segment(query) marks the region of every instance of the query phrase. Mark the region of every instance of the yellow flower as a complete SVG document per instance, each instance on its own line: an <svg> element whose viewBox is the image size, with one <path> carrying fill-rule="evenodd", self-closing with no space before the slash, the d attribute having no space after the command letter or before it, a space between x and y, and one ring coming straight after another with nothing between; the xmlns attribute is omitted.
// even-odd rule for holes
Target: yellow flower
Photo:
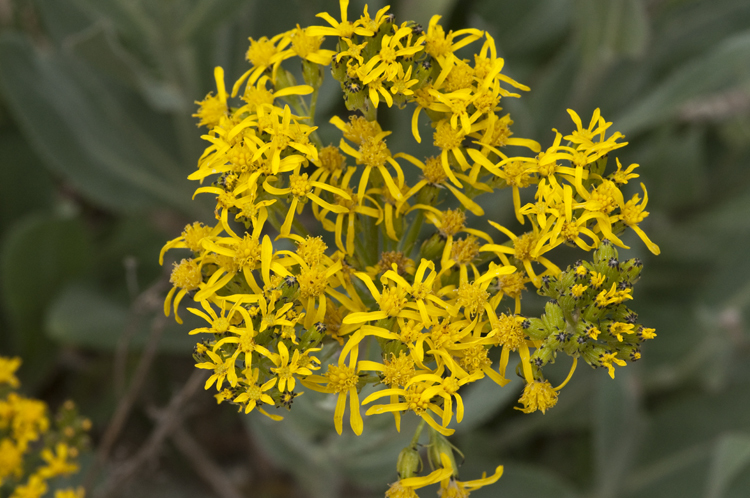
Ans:
<svg viewBox="0 0 750 498"><path fill-rule="evenodd" d="M200 118L199 126L206 126L210 129L216 126L220 122L221 118L227 116L228 111L227 100L227 94L224 81L224 72L222 67L218 66L214 70L214 74L218 93L213 97L210 92L203 101L196 101L195 103L200 105L200 109L192 116Z"/></svg>
<svg viewBox="0 0 750 498"><path fill-rule="evenodd" d="M235 364L237 353L226 359L210 350L204 351L210 358L211 362L202 362L195 365L198 369L204 369L213 370L213 374L208 378L203 389L209 389L215 383L218 391L221 391L221 386L226 378L233 388L237 383L238 379L235 368Z"/></svg>
<svg viewBox="0 0 750 498"><path fill-rule="evenodd" d="M55 454L48 448L42 449L41 456L46 463L46 465L38 469L39 476L46 480L61 475L67 475L79 471L79 466L75 463L69 461L70 452L67 444L60 442L55 447Z"/></svg>
<svg viewBox="0 0 750 498"><path fill-rule="evenodd" d="M617 364L619 366L626 366L627 363L623 360L617 358L617 353L603 353L599 358L601 365L606 367L611 378L614 379L615 375L615 369L613 364Z"/></svg>
<svg viewBox="0 0 750 498"><path fill-rule="evenodd" d="M477 40L483 36L484 32L472 28L462 29L455 32L451 31L446 35L443 28L438 23L441 17L440 15L433 15L429 22L427 32L425 35L425 52L437 60L443 70L450 68L457 59L454 53L461 48Z"/></svg>
<svg viewBox="0 0 750 498"><path fill-rule="evenodd" d="M246 58L253 66L240 77L235 84L232 91L232 96L236 95L241 84L246 80L252 85L268 68L272 68L272 79L275 79L277 71L282 61L294 55L289 51L284 51L284 48L292 41L285 33L282 33L271 38L263 37L257 40L249 37L250 45L246 53Z"/></svg>
<svg viewBox="0 0 750 498"><path fill-rule="evenodd" d="M18 485L10 496L10 498L40 498L47 492L48 488L47 484L41 476L34 474L29 477L29 479L25 485Z"/></svg>
<svg viewBox="0 0 750 498"><path fill-rule="evenodd" d="M519 402L523 404L525 408L515 408L526 413L530 413L539 410L545 413L547 409L555 406L557 402L558 392L554 390L548 381L541 382L535 381L527 383Z"/></svg>
<svg viewBox="0 0 750 498"><path fill-rule="evenodd" d="M253 369L245 368L246 378L239 381L244 386L244 391L235 398L233 402L245 405L245 413L249 414L255 407L264 404L274 405L274 400L266 392L272 388L277 383L277 378L273 377L262 385L258 385L259 369ZM277 417L273 417L267 413L259 406L259 410L272 419L277 419ZM252 371L251 375L247 376L247 371Z"/></svg>
<svg viewBox="0 0 750 498"><path fill-rule="evenodd" d="M357 163L365 166L360 179L357 195L360 205L364 200L371 172L374 168L378 170L390 193L397 202L403 198L401 188L404 184L404 174L399 164L394 159L384 140L391 132L383 131L372 137L365 138L360 145L359 149L355 150L342 139L339 146L345 153L355 158ZM395 169L397 177L397 184L385 164L389 164Z"/></svg>
<svg viewBox="0 0 750 498"><path fill-rule="evenodd" d="M23 475L23 451L15 445L11 439L5 438L0 439L0 484L7 476L13 476L17 479Z"/></svg>
<svg viewBox="0 0 750 498"><path fill-rule="evenodd" d="M303 364L309 364L307 354L318 349L307 349L302 356L299 349L295 349L293 354L290 358L288 347L282 342L278 342L278 354L272 354L271 359L275 366L270 370L278 376L278 388L280 392L289 391L293 391L296 384L295 376L307 376L312 374L311 369Z"/></svg>
<svg viewBox="0 0 750 498"><path fill-rule="evenodd" d="M411 477L400 480L392 484L385 494L385 498L419 498L415 490L450 478L453 474L454 470L449 457L442 452L440 456L443 466L435 470L426 476L420 477Z"/></svg>
<svg viewBox="0 0 750 498"><path fill-rule="evenodd" d="M522 263L527 273L538 288L541 284L540 277L545 274L549 274L556 275L560 273L560 269L556 265L546 258L540 255L536 255L535 252L543 254L545 249L536 250L540 237L537 226L532 218L532 225L533 231L517 236L506 228L490 220L488 221L491 225L504 233L513 241L513 248L504 245L488 244L482 247L480 251L491 251L496 253L507 266L509 263L505 254L512 255ZM546 269L542 274L537 275L532 266L531 262L537 262L542 264Z"/></svg>
<svg viewBox="0 0 750 498"><path fill-rule="evenodd" d="M347 13L349 0L340 0L340 4L341 22L338 21L329 14L325 12L316 15L329 23L331 27L312 26L308 28L308 34L312 36L337 36L343 38L347 38L351 39L354 34L365 36L374 36L374 30L362 26L362 20L358 20L352 23L348 20Z"/></svg>
<svg viewBox="0 0 750 498"><path fill-rule="evenodd" d="M267 178L263 185L264 190L269 193L276 196L285 196L290 195L292 200L288 209L286 217L279 234L283 236L289 235L295 214L300 215L304 204L308 199L319 206L329 211L337 213L346 213L347 209L342 206L330 203L324 200L313 192L313 189L325 190L345 199L351 199L350 195L343 190L325 183L309 179L307 173L301 174L299 166L288 178L289 186L285 188L277 188L268 182L278 180L273 176Z"/></svg>
<svg viewBox="0 0 750 498"><path fill-rule="evenodd" d="M482 487L493 484L502 477L504 470L504 466L497 466L494 475L488 477L483 472L483 478L469 481L460 481L452 475L446 478L441 481L441 487L438 493L440 498L467 498L471 492Z"/></svg>
<svg viewBox="0 0 750 498"><path fill-rule="evenodd" d="M22 361L20 357L6 358L8 357L0 357L0 385L7 384L12 388L16 388L20 385L19 381L15 375L16 370L20 367Z"/></svg>
<svg viewBox="0 0 750 498"><path fill-rule="evenodd" d="M403 153L394 154L394 158L403 158L413 164L422 171L422 179L415 184L404 196L401 203L405 203L410 198L415 195L427 185L440 188L447 188L465 208L473 214L479 216L484 216L484 210L476 203L455 187L446 181L448 176L442 164L440 157L429 157L423 162L410 155ZM460 174L455 174L455 176L474 188L478 190L485 188L477 182L473 182L468 176Z"/></svg>
<svg viewBox="0 0 750 498"><path fill-rule="evenodd" d="M54 498L85 498L85 491L83 487L79 486L77 489L69 488L55 491L55 495Z"/></svg>
<svg viewBox="0 0 750 498"><path fill-rule="evenodd" d="M359 378L357 370L358 346L354 340L348 344L341 353L338 364L328 366L328 372L323 376L308 376L303 383L312 389L322 392L337 394L337 401L334 416L334 423L337 433L342 435L344 414L346 407L346 400L349 396L350 424L354 433L361 436L363 429L363 421L361 416L358 392L358 384ZM349 365L345 364L346 353L350 343L354 345L350 350ZM325 384L325 386L315 385L316 384Z"/></svg>
<svg viewBox="0 0 750 498"><path fill-rule="evenodd" d="M648 196L645 185L641 183L644 194L643 201L639 203L640 199L638 194L635 194L631 200L626 203L621 209L621 214L618 216L625 224L633 229L643 241L651 252L656 255L660 255L660 248L652 242L642 229L637 225L650 214L644 210L648 202Z"/></svg>
<svg viewBox="0 0 750 498"><path fill-rule="evenodd" d="M329 65L332 58L336 53L335 51L319 48L323 41L323 37L309 34L310 28L301 29L298 23L297 27L290 32L290 36L293 53L301 58L314 63L325 66Z"/></svg>

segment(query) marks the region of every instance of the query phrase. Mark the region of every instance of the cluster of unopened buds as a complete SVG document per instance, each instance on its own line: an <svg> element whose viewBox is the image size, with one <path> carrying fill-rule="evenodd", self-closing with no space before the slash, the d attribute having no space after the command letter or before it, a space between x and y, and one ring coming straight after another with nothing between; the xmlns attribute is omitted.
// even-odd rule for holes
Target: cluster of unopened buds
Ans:
<svg viewBox="0 0 750 498"><path fill-rule="evenodd" d="M333 425L340 434L347 422L355 434L363 433L363 415L392 414L399 429L402 415L411 411L430 427L433 473L417 478L421 460L414 441L399 460L400 480L391 487L388 496L415 496L415 488L439 482L448 496L461 496L500 477L501 466L493 477L461 483L451 449L444 440L464 417L463 387L487 376L501 387L511 381L506 372L512 354L519 357L518 375L526 385L519 400L525 413L550 409L581 358L591 366L613 369L640 358L640 343L655 336L626 306L642 268L639 260L619 261L615 246L626 247L619 237L630 227L655 255L660 252L638 225L646 216L647 191L626 201L621 189L639 174L608 155L626 145L596 109L587 126L570 110L575 129L566 135L556 131L550 147L512 135L510 115L502 113L501 101L529 88L505 75L491 35L473 28L446 32L435 15L425 29L413 22L398 23L386 8L350 21L347 0L340 0L340 21L327 13L318 14L329 25L294 29L271 38L252 39L246 56L251 66L227 92L222 68L215 68L217 91L201 101L197 115L209 144L189 178L204 183L195 193L216 196L215 226L193 223L162 249L188 249L192 254L174 265L164 311L169 315L187 294L199 305L187 310L205 320L193 355L199 368L213 372L204 387L217 389L216 399L281 420L269 407L290 407L300 387L337 396ZM420 127L430 121L435 156L422 158L391 150L376 114L385 107L409 110L414 140L421 142ZM327 68L340 85L349 116L329 119L342 136L338 144L322 144L314 122L318 94ZM492 193L511 188L514 214L522 230L520 234L484 217L480 196L492 203ZM564 271L549 259L549 252L563 244L594 252L593 262L580 262ZM561 353L573 358L568 379L555 388L545 379L543 368ZM550 300L541 319L521 315L521 300L529 285ZM303 65L296 77L283 66L295 57ZM468 61L460 57L472 43L480 47ZM323 48L325 38L336 40L330 49Z"/></svg>
<svg viewBox="0 0 750 498"><path fill-rule="evenodd" d="M20 498L49 496L49 481L56 481L58 489L54 492L54 498L84 498L84 488L64 488L59 486L63 477L69 476L79 471L78 458L82 449L88 446L88 432L92 426L90 421L79 416L73 401L67 401L61 406L55 417L51 419L47 405L43 401L26 397L16 392L21 385L15 374L21 363L21 358L0 357L0 497Z"/></svg>

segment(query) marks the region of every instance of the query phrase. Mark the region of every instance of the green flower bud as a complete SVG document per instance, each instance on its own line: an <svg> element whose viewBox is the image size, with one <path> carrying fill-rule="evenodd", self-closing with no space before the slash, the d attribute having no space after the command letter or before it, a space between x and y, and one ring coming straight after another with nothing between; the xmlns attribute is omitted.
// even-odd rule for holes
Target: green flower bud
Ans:
<svg viewBox="0 0 750 498"><path fill-rule="evenodd" d="M643 265L640 259L636 258L633 258L622 263L620 267L621 273L622 278L631 284L635 284L639 280Z"/></svg>
<svg viewBox="0 0 750 498"><path fill-rule="evenodd" d="M302 64L302 72L303 78L306 84L310 85L313 89L317 90L321 85L323 81L324 75L323 76L322 66L312 62L303 59Z"/></svg>
<svg viewBox="0 0 750 498"><path fill-rule="evenodd" d="M555 349L545 344L543 344L541 348L536 349L534 353L531 355L530 360L531 364L539 368L540 368L551 362L555 362L554 361L556 354Z"/></svg>
<svg viewBox="0 0 750 498"><path fill-rule="evenodd" d="M547 329L544 323L541 319L537 318L528 318L529 326L526 330L526 332L532 340L544 340L550 333Z"/></svg>
<svg viewBox="0 0 750 498"><path fill-rule="evenodd" d="M593 344L589 343L591 347L584 348L582 354L582 358L591 366L596 368L601 366L600 357L608 352L605 346L597 344Z"/></svg>
<svg viewBox="0 0 750 498"><path fill-rule="evenodd" d="M556 301L548 301L545 306L545 313L543 314L541 319L549 333L554 333L558 331L565 330L566 326L565 320L562 308L560 306Z"/></svg>
<svg viewBox="0 0 750 498"><path fill-rule="evenodd" d="M448 441L446 437L430 427L430 440L428 454L428 458L432 469L442 468L442 461L440 457L441 453L447 455L451 463L453 470L453 476L458 478L458 467L456 464L453 451L454 449L453 445Z"/></svg>
<svg viewBox="0 0 750 498"><path fill-rule="evenodd" d="M410 446L402 449L398 456L397 465L397 471L400 479L404 479L413 477L420 471L422 464L421 456L416 448Z"/></svg>
<svg viewBox="0 0 750 498"><path fill-rule="evenodd" d="M435 205L436 201L437 201L440 190L437 186L428 184L423 187L419 191L417 195L417 201L419 204L430 205Z"/></svg>
<svg viewBox="0 0 750 498"><path fill-rule="evenodd" d="M327 328L323 322L317 322L303 334L300 340L300 349L305 350L317 346L324 337L325 337Z"/></svg>
<svg viewBox="0 0 750 498"><path fill-rule="evenodd" d="M593 252L594 259L594 263L597 264L602 262L606 263L613 258L616 260L618 259L618 253L616 249L612 243L608 240L604 239L597 249Z"/></svg>
<svg viewBox="0 0 750 498"><path fill-rule="evenodd" d="M430 260L439 259L442 254L446 241L440 234L436 232L429 238L423 242L420 252L420 257Z"/></svg>
<svg viewBox="0 0 750 498"><path fill-rule="evenodd" d="M335 55L331 63L331 73L334 79L342 83L347 77L346 64L348 57L343 57L338 63L336 60Z"/></svg>

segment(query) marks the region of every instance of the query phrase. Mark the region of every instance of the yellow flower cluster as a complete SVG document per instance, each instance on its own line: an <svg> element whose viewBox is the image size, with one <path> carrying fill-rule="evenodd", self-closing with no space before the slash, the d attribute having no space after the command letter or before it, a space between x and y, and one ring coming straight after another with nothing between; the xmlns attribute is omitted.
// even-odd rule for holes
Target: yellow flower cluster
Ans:
<svg viewBox="0 0 750 498"><path fill-rule="evenodd" d="M77 417L75 407L71 401L65 402L55 420L55 427L51 428L46 404L42 401L23 397L15 391L20 385L15 373L21 364L20 358L0 357L0 495L12 498L41 498L48 492L48 480L78 472L79 467L75 460L87 440L85 434L90 428L90 421ZM73 489L56 490L53 498L84 498L84 488Z"/></svg>
<svg viewBox="0 0 750 498"><path fill-rule="evenodd" d="M348 402L349 424L356 435L364 431L360 405L369 405L365 415L392 413L399 428L401 413L414 412L438 434L451 435L450 422L463 420L462 387L486 376L504 387L511 351L518 354L526 387L520 400L526 413L554 406L559 392L544 377L540 368L562 351L575 359L582 356L591 366L611 366L628 360L615 343L598 341L595 333L625 299L632 299L632 279L623 273L599 275L590 263L584 279L553 283L555 297L577 296L560 316L544 316L530 333L531 321L521 315L521 298L529 282L542 293L563 273L547 256L562 243L589 251L598 247L625 246L619 237L630 226L655 255L660 250L637 225L646 217L647 193L626 201L621 188L637 176L637 164L607 168L609 154L626 145L596 109L587 127L575 112L569 111L576 129L565 135L556 131L551 147L513 136L511 116L502 113L501 101L529 88L502 74L503 63L489 34L472 28L446 32L434 15L426 30L411 21L398 24L386 8L350 21L347 0L340 0L340 21L327 13L318 14L328 25L297 28L270 38L252 39L246 56L251 66L227 92L222 68L215 68L217 93L206 96L197 113L208 145L189 179L213 182L195 191L216 196L215 227L195 222L162 249L188 248L193 254L174 265L164 311L168 316L188 293L199 306L187 309L207 322L190 333L204 336L195 349L196 367L212 371L205 387L217 386L217 398L280 420L265 409L271 405L291 407L297 385L338 396L333 423L341 434ZM390 149L376 112L384 106L410 109L413 138L420 143L420 123L431 121L435 155L422 159ZM314 121L318 92L327 66L341 88L349 116L329 120L341 133L339 144L322 144ZM515 218L527 229L520 234L484 217L478 196L511 188ZM547 338L583 323L574 306L608 308L585 322L593 328L574 343ZM413 489L424 482L404 480L389 496L415 496ZM303 84L282 66L285 60L301 58ZM634 322L622 322L607 337L635 336ZM445 466L429 481L458 486L445 472ZM481 45L470 60L461 57L475 41ZM335 38L335 50L321 48L325 37ZM542 348L547 356L541 362L535 351ZM359 394L366 385L368 394L361 402ZM449 496L468 496L468 488ZM332 236L317 236L321 228Z"/></svg>

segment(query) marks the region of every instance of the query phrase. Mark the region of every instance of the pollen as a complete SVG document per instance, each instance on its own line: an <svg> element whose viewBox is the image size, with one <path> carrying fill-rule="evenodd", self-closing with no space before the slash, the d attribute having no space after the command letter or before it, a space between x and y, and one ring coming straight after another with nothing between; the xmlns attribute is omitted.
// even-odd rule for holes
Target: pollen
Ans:
<svg viewBox="0 0 750 498"><path fill-rule="evenodd" d="M463 229L466 220L466 216L464 212L458 209L453 210L449 209L443 213L442 224L440 228L440 233L447 238L454 235Z"/></svg>
<svg viewBox="0 0 750 498"><path fill-rule="evenodd" d="M436 130L433 135L434 141L434 145L443 150L451 150L460 147L465 136L460 126L453 130L449 120L443 120L437 124Z"/></svg>
<svg viewBox="0 0 750 498"><path fill-rule="evenodd" d="M299 23L292 33L291 37L292 49L300 58L305 58L309 55L318 51L323 41L323 37L317 36L310 36L306 34L304 29L300 28Z"/></svg>
<svg viewBox="0 0 750 498"><path fill-rule="evenodd" d="M531 253L537 242L537 237L534 233L528 232L517 238L514 242L514 254L517 259L524 261L532 259Z"/></svg>
<svg viewBox="0 0 750 498"><path fill-rule="evenodd" d="M300 287L300 298L318 297L325 292L327 285L327 280L324 269L314 266L307 269L303 269L297 277L297 281Z"/></svg>
<svg viewBox="0 0 750 498"><path fill-rule="evenodd" d="M446 92L452 92L472 86L474 79L474 70L464 61L459 61L451 70L445 80L445 84L444 88Z"/></svg>
<svg viewBox="0 0 750 498"><path fill-rule="evenodd" d="M488 349L482 345L478 344L470 347L464 351L464 355L460 361L460 365L470 374L482 368L482 367L491 365L491 361L488 357Z"/></svg>
<svg viewBox="0 0 750 498"><path fill-rule="evenodd" d="M219 124L222 117L226 116L228 109L226 103L218 95L213 97L210 92L203 101L194 102L200 106L199 110L195 114L191 115L200 119L198 126L207 126L208 128L212 128Z"/></svg>
<svg viewBox="0 0 750 498"><path fill-rule="evenodd" d="M625 204L621 211L620 217L625 224L631 226L636 225L645 219L649 214L649 212L643 210L644 206L638 204L640 200L638 194L635 194L633 198Z"/></svg>
<svg viewBox="0 0 750 498"><path fill-rule="evenodd" d="M405 306L408 301L406 297L406 292L403 288L396 286L392 287L385 287L382 292L379 301L380 309L392 317L397 316Z"/></svg>
<svg viewBox="0 0 750 498"><path fill-rule="evenodd" d="M254 269L256 265L260 260L261 254L261 246L257 239L253 238L250 234L245 234L244 238L237 244L236 250L236 254L234 258L234 262L238 268L243 269L245 268Z"/></svg>
<svg viewBox="0 0 750 498"><path fill-rule="evenodd" d="M328 371L325 375L329 381L328 387L335 393L344 393L355 387L358 382L358 377L354 368L344 365L339 366L333 365L328 365Z"/></svg>
<svg viewBox="0 0 750 498"><path fill-rule="evenodd" d="M450 40L446 39L445 33L441 25L435 25L434 29L427 34L425 40L425 52L435 58L446 55L451 52L452 46Z"/></svg>
<svg viewBox="0 0 750 498"><path fill-rule="evenodd" d="M418 106L424 108L429 108L435 101L434 97L430 92L431 89L433 89L432 85L428 83L421 88L414 90L414 97Z"/></svg>
<svg viewBox="0 0 750 498"><path fill-rule="evenodd" d="M429 405L429 400L423 400L421 395L426 388L424 384L418 382L411 385L406 389L405 399L409 409L420 415L425 412Z"/></svg>
<svg viewBox="0 0 750 498"><path fill-rule="evenodd" d="M617 207L616 193L620 191L613 182L604 180L603 183L593 189L591 193L591 198L586 203L586 208L591 211L598 211L606 213L609 213Z"/></svg>
<svg viewBox="0 0 750 498"><path fill-rule="evenodd" d="M321 236L313 237L309 236L305 238L303 242L298 243L297 249L297 253L309 267L317 266L317 264L321 262L327 248L327 246L324 242Z"/></svg>
<svg viewBox="0 0 750 498"><path fill-rule="evenodd" d="M576 223L572 222L565 222L562 227L561 234L564 239L569 242L575 240L579 235L580 231Z"/></svg>
<svg viewBox="0 0 750 498"><path fill-rule="evenodd" d="M516 351L525 341L525 332L522 325L525 320L523 316L501 314L497 321L493 321L492 326L495 333L494 339L496 344L506 346L512 351Z"/></svg>
<svg viewBox="0 0 750 498"><path fill-rule="evenodd" d="M548 409L556 405L558 397L558 392L554 390L548 381L541 382L535 381L526 385L519 402L525 405L523 409L516 408L528 414L540 410L543 414Z"/></svg>
<svg viewBox="0 0 750 498"><path fill-rule="evenodd" d="M182 234L182 236L187 247L194 252L198 252L202 251L201 240L206 237L209 236L212 230L211 227L204 225L200 222L196 222L186 226Z"/></svg>
<svg viewBox="0 0 750 498"><path fill-rule="evenodd" d="M433 157L426 158L425 162L425 166L423 169L423 175L425 180L432 185L438 185L443 183L447 177L442 165L440 157Z"/></svg>
<svg viewBox="0 0 750 498"><path fill-rule="evenodd" d="M470 264L479 254L480 246L477 242L477 238L472 235L468 236L468 237L454 241L451 251L451 259L461 265Z"/></svg>
<svg viewBox="0 0 750 498"><path fill-rule="evenodd" d="M336 173L342 171L345 166L345 156L342 155L337 146L330 145L319 150L319 158L322 168L331 173Z"/></svg>
<svg viewBox="0 0 750 498"><path fill-rule="evenodd" d="M412 320L408 320L400 329L400 339L402 343L408 344L412 344L416 342L419 338L421 334L421 330L423 329L422 325Z"/></svg>
<svg viewBox="0 0 750 498"><path fill-rule="evenodd" d="M479 284L475 283L470 283L464 282L459 287L457 291L458 298L457 301L457 305L462 306L469 315L475 315L481 310L482 312L490 294L481 288Z"/></svg>
<svg viewBox="0 0 750 498"><path fill-rule="evenodd" d="M303 175L292 174L289 179L291 192L293 196L300 197L305 197L310 190L310 183L308 179L308 173L301 174Z"/></svg>
<svg viewBox="0 0 750 498"><path fill-rule="evenodd" d="M170 277L170 282L175 286L188 291L197 289L202 282L202 277L201 270L197 263L191 259L182 259L179 264L174 263L174 267Z"/></svg>
<svg viewBox="0 0 750 498"><path fill-rule="evenodd" d="M272 105L274 101L273 93L264 86L255 86L249 85L246 90L243 96L241 97L253 110L263 105Z"/></svg>
<svg viewBox="0 0 750 498"><path fill-rule="evenodd" d="M361 116L350 116L350 122L346 125L343 134L345 138L355 143L360 145L368 139L372 139L383 131L377 121L367 121L367 119Z"/></svg>
<svg viewBox="0 0 750 498"><path fill-rule="evenodd" d="M511 298L516 299L521 297L521 293L525 290L525 282L526 274L522 271L517 271L508 275L503 275L498 278L497 288Z"/></svg>
<svg viewBox="0 0 750 498"><path fill-rule="evenodd" d="M277 49L273 42L266 37L262 37L257 40L250 38L249 37L250 45L246 53L246 59L252 64L257 67L267 67L272 65L272 59L277 53Z"/></svg>
<svg viewBox="0 0 750 498"><path fill-rule="evenodd" d="M528 163L521 161L512 161L512 162L505 164L502 168L500 177L505 180L508 185L512 187L524 188L529 186L532 180L532 178L529 172Z"/></svg>
<svg viewBox="0 0 750 498"><path fill-rule="evenodd" d="M392 388L400 386L405 386L408 382L415 374L415 364L412 358L402 350L397 358L392 352L389 360L384 360L383 382Z"/></svg>
<svg viewBox="0 0 750 498"><path fill-rule="evenodd" d="M261 400L263 393L260 386L254 383L254 384L248 386L245 391L246 396L244 398L249 401L255 401L256 403Z"/></svg>
<svg viewBox="0 0 750 498"><path fill-rule="evenodd" d="M367 138L361 143L359 151L361 156L357 163L359 163L369 167L381 167L385 165L388 159L392 156L384 141L373 138Z"/></svg>

